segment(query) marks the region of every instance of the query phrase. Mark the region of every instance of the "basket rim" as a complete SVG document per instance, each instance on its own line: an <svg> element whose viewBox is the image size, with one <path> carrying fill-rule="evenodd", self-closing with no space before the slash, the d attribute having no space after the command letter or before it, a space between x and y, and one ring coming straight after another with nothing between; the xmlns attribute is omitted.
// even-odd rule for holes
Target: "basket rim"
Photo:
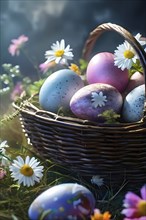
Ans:
<svg viewBox="0 0 146 220"><path fill-rule="evenodd" d="M36 118L48 121L54 123L58 123L64 125L71 125L75 127L81 128L82 127L89 129L89 128L108 129L113 130L115 131L118 127L118 129L131 130L129 129L133 130L136 128L141 130L142 129L141 127L146 124L146 118L145 114L144 116L140 121L128 123L109 123L111 124L106 123L92 122L94 121L84 120L79 118L67 116L62 116L55 113L37 108L36 106L29 102L27 101L28 102L23 105L23 104L25 101L19 105L15 102L12 103L12 105L14 109L18 110L19 114L26 114L32 116L33 116Z"/></svg>

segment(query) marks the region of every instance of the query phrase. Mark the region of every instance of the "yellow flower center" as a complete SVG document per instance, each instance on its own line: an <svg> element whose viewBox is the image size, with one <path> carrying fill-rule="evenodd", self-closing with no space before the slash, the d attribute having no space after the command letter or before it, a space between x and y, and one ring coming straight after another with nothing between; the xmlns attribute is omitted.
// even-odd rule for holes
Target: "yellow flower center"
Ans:
<svg viewBox="0 0 146 220"><path fill-rule="evenodd" d="M25 164L21 167L20 172L20 173L24 175L24 176L28 176L28 177L32 176L34 172L32 168L30 166L26 164Z"/></svg>
<svg viewBox="0 0 146 220"><path fill-rule="evenodd" d="M55 56L58 57L62 57L64 53L64 50L58 50L55 52Z"/></svg>
<svg viewBox="0 0 146 220"><path fill-rule="evenodd" d="M138 204L138 214L141 216L139 217L143 216L146 216L146 200L141 200Z"/></svg>
<svg viewBox="0 0 146 220"><path fill-rule="evenodd" d="M125 51L124 52L124 57L130 59L132 59L134 57L134 53L132 51L128 50L127 50Z"/></svg>
<svg viewBox="0 0 146 220"><path fill-rule="evenodd" d="M73 71L79 75L81 74L79 67L75 64L71 63L70 67L69 65L70 70L72 70Z"/></svg>

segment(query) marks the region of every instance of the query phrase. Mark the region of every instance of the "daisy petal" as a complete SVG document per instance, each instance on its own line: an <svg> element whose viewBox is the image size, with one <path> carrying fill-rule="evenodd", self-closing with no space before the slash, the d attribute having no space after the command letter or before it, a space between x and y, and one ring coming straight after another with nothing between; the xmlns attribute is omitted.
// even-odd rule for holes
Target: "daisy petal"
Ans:
<svg viewBox="0 0 146 220"><path fill-rule="evenodd" d="M127 209L123 209L121 213L125 215L127 217L133 217L136 211L137 210L133 208L129 208Z"/></svg>

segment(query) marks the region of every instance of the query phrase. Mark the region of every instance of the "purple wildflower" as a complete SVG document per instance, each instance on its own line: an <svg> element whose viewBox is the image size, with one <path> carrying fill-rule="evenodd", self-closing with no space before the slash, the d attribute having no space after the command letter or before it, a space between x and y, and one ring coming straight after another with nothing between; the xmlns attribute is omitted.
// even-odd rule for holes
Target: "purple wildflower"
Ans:
<svg viewBox="0 0 146 220"><path fill-rule="evenodd" d="M11 100L14 101L18 98L23 91L23 86L21 82L17 82L17 83L14 88L11 94Z"/></svg>
<svg viewBox="0 0 146 220"><path fill-rule="evenodd" d="M6 171L2 168L0 168L0 180L4 179L5 175L6 175Z"/></svg>
<svg viewBox="0 0 146 220"><path fill-rule="evenodd" d="M122 210L122 214L123 214L127 217L123 219L126 220L146 220L146 184L141 188L140 192L141 196L139 196L132 192L128 192L125 196L125 198L123 202L123 206L126 207Z"/></svg>

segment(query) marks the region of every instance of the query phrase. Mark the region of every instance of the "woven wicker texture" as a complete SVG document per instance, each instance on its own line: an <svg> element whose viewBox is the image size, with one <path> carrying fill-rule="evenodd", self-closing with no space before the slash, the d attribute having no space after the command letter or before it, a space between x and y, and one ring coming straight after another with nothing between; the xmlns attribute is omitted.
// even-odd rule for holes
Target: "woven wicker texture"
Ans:
<svg viewBox="0 0 146 220"><path fill-rule="evenodd" d="M99 175L104 179L107 184L119 184L126 180L131 184L142 183L146 183L146 107L144 111L144 116L139 122L133 123L108 124L98 124L85 120L74 118L59 116L53 113L41 110L28 102L20 105L14 103L13 106L20 111L20 118L23 130L33 146L40 155L72 170L84 176L91 177L94 175ZM135 49L139 57L144 70L145 77L146 79L146 55L142 47L128 31L118 25L107 23L99 26L92 32L91 32L83 50L83 57L87 59L98 37L105 31L115 31L123 36Z"/></svg>

